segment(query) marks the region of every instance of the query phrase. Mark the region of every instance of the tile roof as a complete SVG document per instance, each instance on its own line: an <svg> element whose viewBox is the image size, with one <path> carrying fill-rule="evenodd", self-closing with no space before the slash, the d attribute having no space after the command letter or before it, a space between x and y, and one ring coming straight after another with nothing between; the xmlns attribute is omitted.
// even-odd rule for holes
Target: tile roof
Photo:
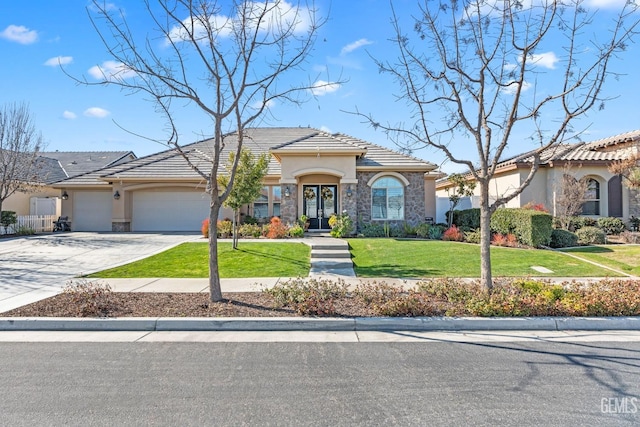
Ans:
<svg viewBox="0 0 640 427"><path fill-rule="evenodd" d="M63 171L64 175L61 179L75 176L125 162L136 156L130 151L74 152L64 152L56 151L54 152L41 152L40 157L52 159L58 162Z"/></svg>
<svg viewBox="0 0 640 427"><path fill-rule="evenodd" d="M342 134L331 134L312 128L279 128L246 128L243 145L257 155L274 152L280 154L320 150L338 152L353 152L359 155L355 166L370 167L408 168L429 171L435 169L436 165ZM171 149L162 152L139 158L117 165L79 175L64 181L59 185L105 185L109 181L121 179L133 180L138 179L201 179L200 175L192 168L177 150ZM212 162L213 140L209 139L182 146L182 149L196 166L207 169ZM237 144L236 134L232 133L224 136L224 146L221 156L221 170L224 170L230 152L235 151ZM270 156L267 175L281 175L281 166L276 156Z"/></svg>

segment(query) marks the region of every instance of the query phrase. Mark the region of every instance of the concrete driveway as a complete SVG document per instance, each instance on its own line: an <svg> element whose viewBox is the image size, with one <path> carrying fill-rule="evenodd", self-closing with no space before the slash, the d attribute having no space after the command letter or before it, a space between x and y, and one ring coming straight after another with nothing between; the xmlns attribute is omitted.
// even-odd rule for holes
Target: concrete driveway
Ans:
<svg viewBox="0 0 640 427"><path fill-rule="evenodd" d="M201 240L201 235L170 233L163 234L111 233L94 233L74 232L67 233L32 236L10 239L0 239L0 313L59 293L68 280L83 274L87 274L124 264L147 257L187 241Z"/></svg>

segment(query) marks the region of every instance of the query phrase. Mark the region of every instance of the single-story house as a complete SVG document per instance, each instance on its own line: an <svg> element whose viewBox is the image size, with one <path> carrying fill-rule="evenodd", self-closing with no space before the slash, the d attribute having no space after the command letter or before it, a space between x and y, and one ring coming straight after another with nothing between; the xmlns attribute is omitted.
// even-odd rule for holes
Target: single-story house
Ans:
<svg viewBox="0 0 640 427"><path fill-rule="evenodd" d="M270 161L261 196L251 205L242 210L244 214L266 219L277 215L286 223L294 223L303 213L309 217L312 230L327 230L329 216L345 211L354 219L368 223L378 221L420 223L435 215L435 195L436 165L347 135L327 133L313 128L294 127L290 128L253 128L245 130L244 146L257 155L268 152ZM62 204L62 215L69 216L74 231L113 231L117 232L172 231L197 231L209 213L210 198L206 191L206 180L196 172L175 148L87 173L55 183L54 187L69 197ZM208 139L183 146L182 150L195 165L208 172L212 160L212 140ZM228 153L237 147L237 135L233 133L224 136L223 163L227 161ZM232 216L232 212L226 209L221 212L221 218Z"/></svg>
<svg viewBox="0 0 640 427"><path fill-rule="evenodd" d="M135 154L130 151L98 152L65 152L56 151L52 152L40 152L36 160L36 177L30 183L26 192L18 191L4 201L2 209L8 211L15 211L17 215L60 215L62 194L59 188L53 188L51 184L80 174L129 161L136 158Z"/></svg>
<svg viewBox="0 0 640 427"><path fill-rule="evenodd" d="M506 207L521 207L529 203L542 203L554 216L556 211L556 202L565 165L570 165L570 173L577 179L588 177L589 188L583 207L582 215L593 217L612 217L627 218L640 215L640 206L637 191L631 190L624 186L621 176L612 174L607 168L614 161L624 159L639 151L640 143L640 129L595 141L570 144L558 144L550 147L541 153L540 167L533 180L523 192L507 203ZM497 168L495 177L490 184L490 197L496 198L509 193L519 186L528 175L533 158L529 152L511 158L500 163ZM445 177L436 183L436 194L439 199L448 197L448 190L453 185ZM471 197L471 205L477 208L479 204L479 187L476 185L476 195Z"/></svg>

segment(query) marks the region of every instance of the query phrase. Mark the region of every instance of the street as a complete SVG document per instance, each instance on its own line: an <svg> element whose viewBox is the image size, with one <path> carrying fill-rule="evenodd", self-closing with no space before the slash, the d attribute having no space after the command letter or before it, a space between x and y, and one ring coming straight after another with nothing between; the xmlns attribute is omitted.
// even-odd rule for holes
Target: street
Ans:
<svg viewBox="0 0 640 427"><path fill-rule="evenodd" d="M64 425L393 425L637 425L640 421L640 341L569 342L521 341L431 342L378 343L240 342L74 342L3 342L0 346L2 400L0 404L0 424L9 426Z"/></svg>

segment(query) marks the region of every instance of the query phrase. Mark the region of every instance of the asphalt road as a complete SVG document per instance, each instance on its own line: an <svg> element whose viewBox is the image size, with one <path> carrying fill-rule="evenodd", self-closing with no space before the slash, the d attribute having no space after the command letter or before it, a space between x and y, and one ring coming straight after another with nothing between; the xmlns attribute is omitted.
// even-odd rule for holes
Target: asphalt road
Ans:
<svg viewBox="0 0 640 427"><path fill-rule="evenodd" d="M640 424L640 342L564 343L527 342L417 343L138 343L1 343L0 348L0 424L10 426L65 425L181 425L325 425L329 426L376 425L515 425L596 426Z"/></svg>

